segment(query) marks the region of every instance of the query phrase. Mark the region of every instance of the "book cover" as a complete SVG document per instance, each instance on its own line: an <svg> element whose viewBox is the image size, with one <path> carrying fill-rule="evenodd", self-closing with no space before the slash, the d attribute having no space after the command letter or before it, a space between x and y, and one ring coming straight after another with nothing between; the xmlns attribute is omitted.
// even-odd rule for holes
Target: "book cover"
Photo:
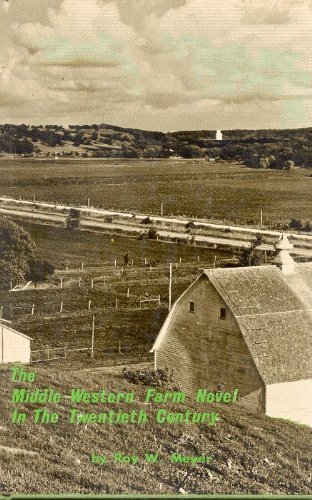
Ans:
<svg viewBox="0 0 312 500"><path fill-rule="evenodd" d="M312 338L311 89L311 1L230 0L226 3L210 0L1 0L0 7L0 460L0 498L312 498L311 450L312 436Z"/></svg>

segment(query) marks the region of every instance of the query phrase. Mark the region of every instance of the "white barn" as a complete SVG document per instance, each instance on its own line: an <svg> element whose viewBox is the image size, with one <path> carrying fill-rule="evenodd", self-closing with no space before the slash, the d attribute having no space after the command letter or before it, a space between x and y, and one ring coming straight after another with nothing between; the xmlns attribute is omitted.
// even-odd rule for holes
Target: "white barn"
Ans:
<svg viewBox="0 0 312 500"><path fill-rule="evenodd" d="M251 410L262 412L269 416L287 419L312 426L312 263L295 263L289 253L291 246L284 235L276 247L278 252L273 265L219 269L206 269L197 279L177 300L164 323L153 347L156 368L169 368L175 383L184 390L193 393L199 388L217 389L221 387L230 390L239 388L239 402Z"/></svg>
<svg viewBox="0 0 312 500"><path fill-rule="evenodd" d="M3 363L19 362L24 363L30 363L31 351L30 344L31 338L22 333L17 331L6 325L0 323L0 362Z"/></svg>

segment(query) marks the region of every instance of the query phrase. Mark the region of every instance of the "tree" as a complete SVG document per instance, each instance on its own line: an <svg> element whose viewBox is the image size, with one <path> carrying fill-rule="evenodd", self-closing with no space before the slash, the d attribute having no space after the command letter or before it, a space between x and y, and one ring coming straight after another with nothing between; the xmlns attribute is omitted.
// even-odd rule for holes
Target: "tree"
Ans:
<svg viewBox="0 0 312 500"><path fill-rule="evenodd" d="M31 280L35 282L35 287L37 287L37 283L44 281L50 276L54 273L55 268L53 264L49 261L45 259L40 259L36 257L31 259L29 266L29 270L26 274L26 278Z"/></svg>
<svg viewBox="0 0 312 500"><path fill-rule="evenodd" d="M80 216L81 214L79 210L74 208L70 208L68 218L67 216L66 223L66 228L69 229L76 229L79 227L80 221Z"/></svg>
<svg viewBox="0 0 312 500"><path fill-rule="evenodd" d="M263 243L263 237L260 233L256 235L256 239L251 242L250 248L244 248L241 253L238 257L241 265L243 267L259 265L263 264L264 260L262 251L257 250L258 246Z"/></svg>
<svg viewBox="0 0 312 500"><path fill-rule="evenodd" d="M157 239L158 234L157 230L153 227L151 227L151 229L150 227L146 233L147 240L148 239Z"/></svg>
<svg viewBox="0 0 312 500"><path fill-rule="evenodd" d="M140 223L143 224L151 224L152 222L152 221L148 215L146 218L142 219Z"/></svg>
<svg viewBox="0 0 312 500"><path fill-rule="evenodd" d="M294 218L292 218L289 224L289 226L291 229L302 230L303 226L302 221L298 219Z"/></svg>
<svg viewBox="0 0 312 500"><path fill-rule="evenodd" d="M0 289L4 290L9 288L24 278L29 269L30 263L35 254L35 245L28 232L21 227L9 220L4 219L0 220Z"/></svg>
<svg viewBox="0 0 312 500"><path fill-rule="evenodd" d="M7 290L9 289L24 278L24 274L22 270L18 269L18 267L14 264L4 260L0 260L0 290Z"/></svg>
<svg viewBox="0 0 312 500"><path fill-rule="evenodd" d="M22 271L26 271L28 268L30 259L34 255L36 247L28 232L18 225L9 220L2 219L0 222L0 260L8 261Z"/></svg>

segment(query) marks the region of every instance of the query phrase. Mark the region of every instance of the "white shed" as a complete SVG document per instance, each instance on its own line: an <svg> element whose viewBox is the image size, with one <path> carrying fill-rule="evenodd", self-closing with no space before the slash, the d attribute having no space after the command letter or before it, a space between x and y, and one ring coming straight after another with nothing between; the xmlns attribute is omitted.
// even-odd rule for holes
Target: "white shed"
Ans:
<svg viewBox="0 0 312 500"><path fill-rule="evenodd" d="M30 344L31 338L22 333L15 330L3 324L0 324L0 363L7 363L13 362L30 363L30 357L31 353Z"/></svg>

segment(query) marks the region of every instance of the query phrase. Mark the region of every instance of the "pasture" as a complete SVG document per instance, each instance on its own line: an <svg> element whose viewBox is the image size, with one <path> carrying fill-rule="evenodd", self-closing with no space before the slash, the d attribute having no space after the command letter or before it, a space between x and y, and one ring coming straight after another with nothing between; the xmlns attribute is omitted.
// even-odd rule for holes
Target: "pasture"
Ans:
<svg viewBox="0 0 312 500"><path fill-rule="evenodd" d="M89 348L91 341L92 316L95 315L95 357L94 362L100 364L104 361L109 364L150 359L149 352L168 310L169 262L173 263L172 297L174 301L200 272L201 268L210 267L233 255L228 252L223 252L182 244L165 243L85 231L70 231L64 228L33 223L23 223L24 227L31 235L36 244L39 255L43 258L50 259L56 267L56 271L49 282L21 291L0 293L0 302L4 318L12 321L12 327L32 337L32 350L51 348ZM156 301L140 304L140 298L160 298L160 305ZM81 363L90 363L90 357L80 355ZM127 251L130 262L125 266L124 256Z"/></svg>
<svg viewBox="0 0 312 500"><path fill-rule="evenodd" d="M185 215L191 218L195 216L218 221L226 221L238 223L259 223L260 210L262 206L264 223L286 223L295 218L307 220L311 218L311 210L310 203L312 178L305 169L297 169L288 171L251 169L235 164L224 163L220 164L202 161L169 159L159 160L8 160L1 159L0 164L0 194L17 198L51 202L58 202L75 205L86 205L89 197L91 206L115 210L120 210L150 214L159 214L162 202L165 215Z"/></svg>
<svg viewBox="0 0 312 500"><path fill-rule="evenodd" d="M128 252L129 264L133 263L136 266L144 264L146 259L147 264L167 263L183 261L192 262L198 261L213 260L216 251L200 247L196 247L182 243L168 243L147 239L141 240L129 237L86 231L70 231L64 228L48 225L29 223L20 220L19 223L30 233L31 237L36 244L40 255L52 261L56 268L61 269L67 261L70 268L81 267L82 260L87 267L94 266L113 265L116 259L118 267L124 265L124 255ZM220 256L225 256L233 255L228 252L221 252Z"/></svg>

